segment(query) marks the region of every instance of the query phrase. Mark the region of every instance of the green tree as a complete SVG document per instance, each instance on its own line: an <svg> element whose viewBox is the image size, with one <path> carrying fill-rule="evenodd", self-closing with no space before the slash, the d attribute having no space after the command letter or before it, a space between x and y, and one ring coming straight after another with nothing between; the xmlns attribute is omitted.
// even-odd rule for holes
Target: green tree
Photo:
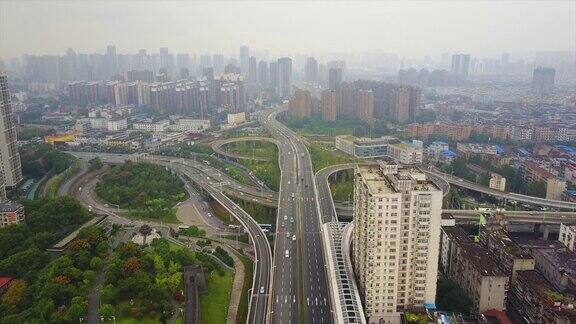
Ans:
<svg viewBox="0 0 576 324"><path fill-rule="evenodd" d="M21 279L14 279L10 284L7 290L4 294L1 299L2 303L10 308L16 308L21 305L24 299L28 286L25 280Z"/></svg>
<svg viewBox="0 0 576 324"><path fill-rule="evenodd" d="M103 163L101 159L98 157L92 158L94 159L89 160L89 168L91 171L95 171L100 169L103 167Z"/></svg>
<svg viewBox="0 0 576 324"><path fill-rule="evenodd" d="M469 315L472 308L472 301L466 293L455 281L448 279L440 278L437 285L436 304L438 310L457 312L465 315Z"/></svg>
<svg viewBox="0 0 576 324"><path fill-rule="evenodd" d="M115 309L113 305L109 304L103 304L102 306L101 304L99 311L99 315L103 317L110 317L115 315Z"/></svg>

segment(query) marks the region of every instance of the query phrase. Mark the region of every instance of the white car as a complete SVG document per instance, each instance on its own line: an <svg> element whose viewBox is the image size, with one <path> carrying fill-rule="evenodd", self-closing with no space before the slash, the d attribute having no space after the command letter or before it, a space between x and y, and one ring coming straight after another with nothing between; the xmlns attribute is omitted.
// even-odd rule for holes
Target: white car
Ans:
<svg viewBox="0 0 576 324"><path fill-rule="evenodd" d="M289 250L285 250L285 257L288 258L289 256Z"/></svg>
<svg viewBox="0 0 576 324"><path fill-rule="evenodd" d="M265 288L266 287L262 286L260 288L260 292L262 295L265 291Z"/></svg>
<svg viewBox="0 0 576 324"><path fill-rule="evenodd" d="M296 236L294 235L292 235L292 240L295 241L296 240Z"/></svg>
<svg viewBox="0 0 576 324"><path fill-rule="evenodd" d="M285 222L287 219L288 219L286 214L284 217Z"/></svg>

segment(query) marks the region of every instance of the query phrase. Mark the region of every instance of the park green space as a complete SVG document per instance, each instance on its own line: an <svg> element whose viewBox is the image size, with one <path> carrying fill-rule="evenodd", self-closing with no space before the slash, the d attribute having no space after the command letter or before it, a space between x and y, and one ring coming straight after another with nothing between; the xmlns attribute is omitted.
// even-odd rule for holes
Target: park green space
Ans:
<svg viewBox="0 0 576 324"><path fill-rule="evenodd" d="M227 152L250 158L252 157L259 158L264 158L268 160L264 161L260 161L249 159L242 159L238 162L252 171L255 176L266 184L271 189L275 191L279 191L280 171L278 164L278 150L275 144L263 141L241 141L227 144L223 147Z"/></svg>
<svg viewBox="0 0 576 324"><path fill-rule="evenodd" d="M314 171L314 173L326 167L339 164L352 163L358 162L358 159L355 158L337 150L332 146L331 146L309 142L307 146L309 151Z"/></svg>
<svg viewBox="0 0 576 324"><path fill-rule="evenodd" d="M174 207L177 203L187 199L188 195L180 178L163 167L147 163L128 163L111 167L100 179L96 187L95 191L99 198L106 202L128 210L125 215L132 218L141 218L169 222L177 222Z"/></svg>
<svg viewBox="0 0 576 324"><path fill-rule="evenodd" d="M222 148L225 152L249 158L261 158L268 159L274 152L276 145L272 143L266 141L252 140L245 140L236 142L228 143L222 146Z"/></svg>
<svg viewBox="0 0 576 324"><path fill-rule="evenodd" d="M226 323L230 299L231 290L233 281L233 274L228 271L223 271L221 272L212 272L206 275L206 293L201 296L201 311L202 323L218 324L222 323Z"/></svg>
<svg viewBox="0 0 576 324"><path fill-rule="evenodd" d="M27 214L27 223L0 228L0 244L3 248L0 252L0 273L15 279L0 302L0 323L27 323L31 322L54 323L76 322L80 316L85 316L87 308L86 300L94 282L96 273L102 267L102 258L105 257L108 245L103 231L95 226L89 226L80 230L75 240L70 243L66 252L59 257L51 258L45 250L91 218L91 214L74 199L69 197L53 199L42 199L24 202Z"/></svg>
<svg viewBox="0 0 576 324"><path fill-rule="evenodd" d="M253 262L249 258L244 255L237 253L237 255L240 259L243 264L244 268L244 278L242 292L240 299L240 303L238 309L236 323L245 323L247 319L248 314L249 292L252 286L253 274Z"/></svg>
<svg viewBox="0 0 576 324"><path fill-rule="evenodd" d="M329 180L330 187L331 191L334 201L341 202L349 202L353 201L354 179L354 174L352 170L346 170L334 174Z"/></svg>
<svg viewBox="0 0 576 324"><path fill-rule="evenodd" d="M283 123L294 131L307 135L325 135L329 136L346 135L366 136L365 132L369 129L369 125L361 120L354 118L340 118L335 121L328 121L322 120L321 116L316 115L302 119L286 113L282 118Z"/></svg>

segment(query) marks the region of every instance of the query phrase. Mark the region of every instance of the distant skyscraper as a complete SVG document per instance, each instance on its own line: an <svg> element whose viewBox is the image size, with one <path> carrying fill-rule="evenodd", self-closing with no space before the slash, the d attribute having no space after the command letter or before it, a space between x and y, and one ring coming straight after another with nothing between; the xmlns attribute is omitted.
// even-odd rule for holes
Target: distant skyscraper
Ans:
<svg viewBox="0 0 576 324"><path fill-rule="evenodd" d="M160 55L160 65L161 67L166 69L166 74L168 75L172 73L173 72L175 63L174 62L174 58L173 54L169 53L169 51L168 47L162 47L159 49Z"/></svg>
<svg viewBox="0 0 576 324"><path fill-rule="evenodd" d="M501 56L501 64L503 65L507 65L509 63L510 59L510 57L508 53L502 53Z"/></svg>
<svg viewBox="0 0 576 324"><path fill-rule="evenodd" d="M399 167L395 162L381 161L379 166L358 166L355 171L353 244L352 255L355 273L364 303L364 312L369 323L401 323L400 316L401 312L412 309L423 309L425 305L435 303L440 234L440 223L442 203L442 191L419 170Z"/></svg>
<svg viewBox="0 0 576 324"><path fill-rule="evenodd" d="M331 68L329 71L329 89L336 91L340 90L340 85L342 82L342 69L340 68Z"/></svg>
<svg viewBox="0 0 576 324"><path fill-rule="evenodd" d="M331 90L323 90L322 93L322 119L326 121L335 121L337 117L338 111L339 99L338 92Z"/></svg>
<svg viewBox="0 0 576 324"><path fill-rule="evenodd" d="M264 61L260 61L258 65L258 81L260 85L265 87L268 86L269 82L268 62Z"/></svg>
<svg viewBox="0 0 576 324"><path fill-rule="evenodd" d="M410 109L409 105L410 101L410 87L406 86L401 86L394 89L392 95L390 109L389 113L392 120L401 123L408 121L410 116Z"/></svg>
<svg viewBox="0 0 576 324"><path fill-rule="evenodd" d="M308 58L305 65L305 78L306 82L314 84L318 83L318 64L317 60L313 57L308 57Z"/></svg>
<svg viewBox="0 0 576 324"><path fill-rule="evenodd" d="M215 54L213 55L213 59L212 61L215 74L217 74L218 75L223 73L224 72L225 62L224 55L220 54Z"/></svg>
<svg viewBox="0 0 576 324"><path fill-rule="evenodd" d="M248 76L249 70L249 66L250 56L249 47L245 45L244 45L240 47L240 66L241 74L244 76Z"/></svg>
<svg viewBox="0 0 576 324"><path fill-rule="evenodd" d="M12 112L11 97L8 85L7 75L4 72L0 71L0 154L5 186L12 187L18 184L22 179L21 163L17 145L17 136L15 119Z"/></svg>
<svg viewBox="0 0 576 324"><path fill-rule="evenodd" d="M116 46L114 45L108 45L107 48L107 53L106 58L107 56L107 62L108 66L109 76L111 76L117 73L118 73L118 63L117 59Z"/></svg>
<svg viewBox="0 0 576 324"><path fill-rule="evenodd" d="M202 68L211 68L212 66L212 57L209 55L201 55L200 58L200 64Z"/></svg>
<svg viewBox="0 0 576 324"><path fill-rule="evenodd" d="M328 71L331 69L340 69L341 71L341 80L344 80L346 72L345 74L346 65L344 60L335 60L328 62L326 65Z"/></svg>
<svg viewBox="0 0 576 324"><path fill-rule="evenodd" d="M272 61L274 62L270 62L269 67L270 76L269 81L270 86L277 90L278 92L279 78L279 65L277 61Z"/></svg>
<svg viewBox="0 0 576 324"><path fill-rule="evenodd" d="M370 90L359 90L352 93L353 107L356 110L352 112L354 115L347 111L347 116L355 116L370 125L374 125L374 93ZM341 91L343 94L346 87L343 87Z"/></svg>
<svg viewBox="0 0 576 324"><path fill-rule="evenodd" d="M258 74L257 69L258 69L256 57L252 56L249 60L249 66L248 77L248 81L253 84L255 84L258 82L257 78Z"/></svg>
<svg viewBox="0 0 576 324"><path fill-rule="evenodd" d="M279 97L286 98L290 96L292 92L292 61L289 57L286 57L278 59L278 74L279 78L278 91Z"/></svg>
<svg viewBox="0 0 576 324"><path fill-rule="evenodd" d="M452 57L451 71L453 75L454 75L462 80L464 80L468 77L470 65L470 55L464 54L453 54Z"/></svg>
<svg viewBox="0 0 576 324"><path fill-rule="evenodd" d="M176 55L176 66L180 69L185 68L189 68L190 66L190 55L187 53L181 53Z"/></svg>
<svg viewBox="0 0 576 324"><path fill-rule="evenodd" d="M533 71L532 84L531 83L532 92L539 95L547 95L551 94L554 90L555 82L555 69L551 68L538 67Z"/></svg>
<svg viewBox="0 0 576 324"><path fill-rule="evenodd" d="M311 116L312 104L312 100L310 92L306 90L297 89L294 94L290 100L289 105L289 113L299 118L303 118Z"/></svg>

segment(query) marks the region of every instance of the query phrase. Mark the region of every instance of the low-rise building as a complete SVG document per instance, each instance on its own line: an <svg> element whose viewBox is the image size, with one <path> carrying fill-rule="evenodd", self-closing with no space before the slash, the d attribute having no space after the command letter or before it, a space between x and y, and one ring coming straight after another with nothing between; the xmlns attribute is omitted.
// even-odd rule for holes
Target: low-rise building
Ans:
<svg viewBox="0 0 576 324"><path fill-rule="evenodd" d="M170 125L170 130L180 132L202 132L206 130L211 127L210 120L202 119L181 118L176 120L174 124Z"/></svg>
<svg viewBox="0 0 576 324"><path fill-rule="evenodd" d="M14 225L22 223L25 219L25 215L24 206L20 204L11 201L7 201L0 204L0 228L5 227L10 225Z"/></svg>
<svg viewBox="0 0 576 324"><path fill-rule="evenodd" d="M161 132L165 131L169 128L170 124L170 120L162 120L154 122L151 120L143 120L145 121L135 122L132 125L132 129L137 130L153 132Z"/></svg>
<svg viewBox="0 0 576 324"><path fill-rule="evenodd" d="M506 185L506 178L496 173L491 173L491 177L489 181L489 188L498 190L503 191L505 191Z"/></svg>
<svg viewBox="0 0 576 324"><path fill-rule="evenodd" d="M565 191L567 186L566 181L561 180L556 178L550 178L546 180L546 198L549 199L558 200L562 200L562 197Z"/></svg>
<svg viewBox="0 0 576 324"><path fill-rule="evenodd" d="M509 278L499 267L492 257L491 253L480 245L471 241L461 228L452 226L444 226L442 229L440 258L442 269L446 275L455 280L466 292L471 299L473 304L473 312L476 316L490 309L502 310L506 310L506 294Z"/></svg>
<svg viewBox="0 0 576 324"><path fill-rule="evenodd" d="M240 113L227 114L227 123L231 125L238 125L246 122L246 116L245 112L238 112Z"/></svg>
<svg viewBox="0 0 576 324"><path fill-rule="evenodd" d="M392 137L370 138L359 138L348 135L335 136L335 147L340 150L348 154L361 158L368 158L383 157L387 156L387 148L390 143L399 143L397 139Z"/></svg>
<svg viewBox="0 0 576 324"><path fill-rule="evenodd" d="M550 285L542 275L535 271L531 270L518 271L516 281L512 284L508 300L509 312L516 323L539 324L548 323L552 324L573 323L576 319L576 312L574 312L574 303L573 299L558 292L555 288Z"/></svg>
<svg viewBox="0 0 576 324"><path fill-rule="evenodd" d="M418 147L415 145L406 143L388 144L388 151L387 156L399 162L400 163L409 165L414 164L421 164L423 161L423 151L422 147Z"/></svg>
<svg viewBox="0 0 576 324"><path fill-rule="evenodd" d="M522 270L534 270L535 266L535 261L531 254L525 249L511 240L502 226L496 223L489 223L482 227L479 234L480 242L491 254L502 270L509 276L512 282L515 280L516 272Z"/></svg>
<svg viewBox="0 0 576 324"><path fill-rule="evenodd" d="M561 241L553 241L538 239L533 239L521 237L513 237L514 241L529 251L533 255L535 262L535 269L540 273L560 292L576 295L576 253L569 250Z"/></svg>
<svg viewBox="0 0 576 324"><path fill-rule="evenodd" d="M563 243L569 250L574 251L576 252L575 250L576 238L576 223L566 224L562 223L560 226L559 237L559 241Z"/></svg>

